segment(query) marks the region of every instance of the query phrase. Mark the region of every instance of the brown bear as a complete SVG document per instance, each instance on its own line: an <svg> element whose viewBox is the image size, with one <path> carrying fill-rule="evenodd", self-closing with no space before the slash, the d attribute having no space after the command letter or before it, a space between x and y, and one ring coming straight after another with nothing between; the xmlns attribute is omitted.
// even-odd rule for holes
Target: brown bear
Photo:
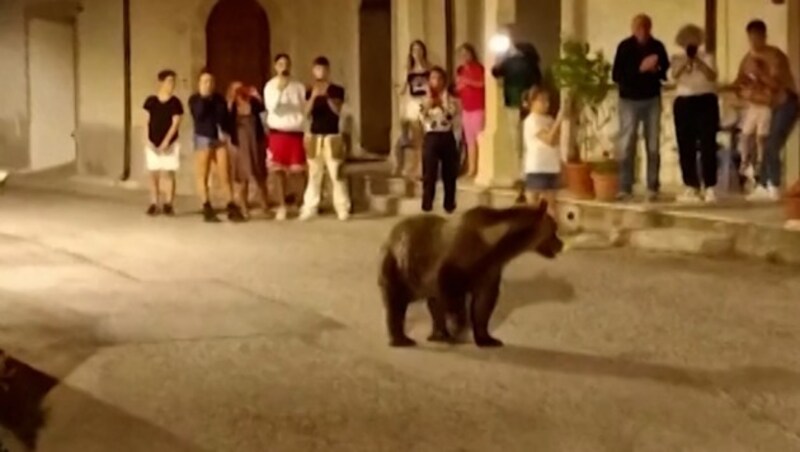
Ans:
<svg viewBox="0 0 800 452"><path fill-rule="evenodd" d="M425 214L402 220L392 230L382 249L379 282L386 311L386 318L391 347L413 346L417 343L406 335L404 328L406 313L409 303L426 299L434 327L428 341L449 342L463 333L467 326L467 306L468 302L474 341L479 347L502 346L502 342L492 337L487 329L497 301L503 269L513 259L530 248L546 258L554 258L563 250L563 242L558 238L556 221L547 212L546 202L537 206L520 206L504 209L480 207L469 210L460 218L449 220L435 215ZM456 330L452 335L448 328L448 319L455 321Z"/></svg>

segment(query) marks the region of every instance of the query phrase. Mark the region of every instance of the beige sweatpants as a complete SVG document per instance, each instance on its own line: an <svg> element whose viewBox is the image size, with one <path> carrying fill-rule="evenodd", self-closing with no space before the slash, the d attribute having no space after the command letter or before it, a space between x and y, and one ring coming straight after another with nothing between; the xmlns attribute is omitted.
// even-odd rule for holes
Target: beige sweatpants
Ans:
<svg viewBox="0 0 800 452"><path fill-rule="evenodd" d="M341 169L345 159L342 135L307 135L306 140L306 146L309 181L304 196L303 209L304 213L316 213L319 207L324 176L326 169L331 179L334 208L339 216L345 216L349 214L351 207L351 203L348 191L347 182L341 174Z"/></svg>

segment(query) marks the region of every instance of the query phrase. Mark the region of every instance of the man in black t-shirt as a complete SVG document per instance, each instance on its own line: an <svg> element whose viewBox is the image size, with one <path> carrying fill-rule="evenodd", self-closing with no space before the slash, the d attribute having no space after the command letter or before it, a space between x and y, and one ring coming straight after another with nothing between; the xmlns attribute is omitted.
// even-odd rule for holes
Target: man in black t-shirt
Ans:
<svg viewBox="0 0 800 452"><path fill-rule="evenodd" d="M178 141L178 130L184 110L180 100L174 96L176 73L171 70L163 70L158 74L159 86L157 94L149 96L145 101L143 107L145 111L147 127L145 141L145 161L147 169L150 173L150 189L151 203L147 211L147 215L154 216L162 212L166 215L170 216L174 215L173 203L175 194L175 174L180 165L180 147ZM160 200L161 187L160 183L163 177L166 184L165 190L166 196L162 207Z"/></svg>
<svg viewBox="0 0 800 452"><path fill-rule="evenodd" d="M330 63L326 57L318 57L314 62L313 68L314 82L307 92L306 112L310 119L310 133L305 140L309 174L309 180L305 193L301 220L308 220L317 215L321 196L322 185L326 168L332 182L334 207L339 219L345 222L349 217L351 205L346 182L340 172L346 157L340 127L342 106L345 98L344 88L329 81Z"/></svg>

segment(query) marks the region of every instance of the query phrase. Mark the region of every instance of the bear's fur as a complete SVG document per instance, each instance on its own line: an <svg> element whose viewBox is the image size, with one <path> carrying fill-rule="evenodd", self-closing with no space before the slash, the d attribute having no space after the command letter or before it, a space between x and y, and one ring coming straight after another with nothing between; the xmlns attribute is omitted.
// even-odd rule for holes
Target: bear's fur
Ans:
<svg viewBox="0 0 800 452"><path fill-rule="evenodd" d="M558 238L556 221L547 213L547 204L536 206L519 206L506 209L479 207L467 211L461 218L450 220L434 215L419 215L403 220L393 228L382 250L379 282L386 311L386 319L391 345L396 347L416 345L405 333L404 327L407 308L410 302L426 299L434 326L429 341L447 342L461 335L467 327L467 303L469 303L474 341L479 346L502 346L501 342L491 336L488 330L489 322L497 301L503 269L513 259L528 249L532 249L544 257L553 258L563 249L563 242ZM456 330L452 335L447 326L448 317L456 322Z"/></svg>

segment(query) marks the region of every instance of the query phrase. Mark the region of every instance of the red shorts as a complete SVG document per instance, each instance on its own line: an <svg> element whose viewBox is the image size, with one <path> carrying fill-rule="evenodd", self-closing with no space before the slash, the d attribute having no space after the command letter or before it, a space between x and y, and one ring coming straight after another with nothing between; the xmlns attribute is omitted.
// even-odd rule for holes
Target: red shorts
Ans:
<svg viewBox="0 0 800 452"><path fill-rule="evenodd" d="M270 170L297 171L301 171L305 170L306 164L306 155L304 147L304 134L301 132L286 132L270 130L268 137L267 144L268 166Z"/></svg>

